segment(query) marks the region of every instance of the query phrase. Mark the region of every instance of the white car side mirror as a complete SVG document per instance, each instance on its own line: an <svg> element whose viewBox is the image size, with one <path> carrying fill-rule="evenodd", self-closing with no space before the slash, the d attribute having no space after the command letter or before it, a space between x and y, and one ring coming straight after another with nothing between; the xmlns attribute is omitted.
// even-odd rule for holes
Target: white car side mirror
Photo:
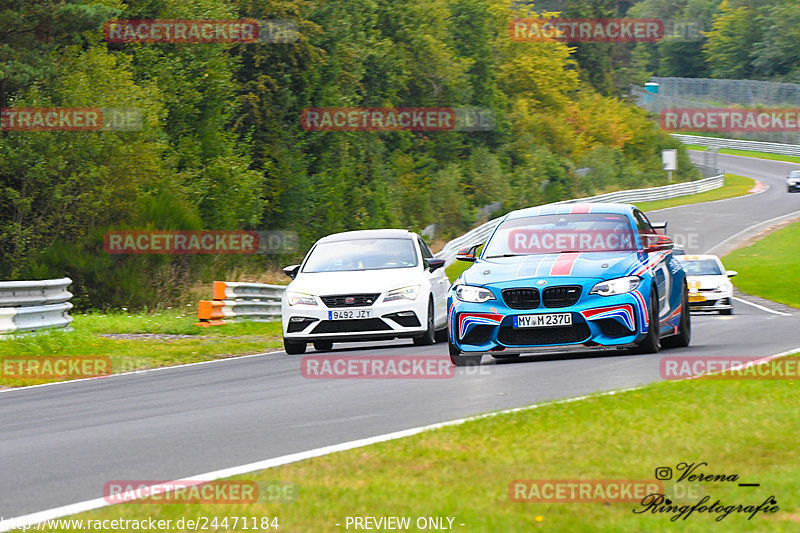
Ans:
<svg viewBox="0 0 800 533"><path fill-rule="evenodd" d="M736 271L732 270L728 270L727 269L726 274L729 278L731 278L737 275L739 273Z"/></svg>

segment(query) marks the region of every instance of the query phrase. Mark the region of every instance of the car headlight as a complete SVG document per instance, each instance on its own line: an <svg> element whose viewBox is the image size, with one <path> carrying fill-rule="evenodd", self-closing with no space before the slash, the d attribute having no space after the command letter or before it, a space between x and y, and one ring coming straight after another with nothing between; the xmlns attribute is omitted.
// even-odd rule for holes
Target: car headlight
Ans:
<svg viewBox="0 0 800 533"><path fill-rule="evenodd" d="M732 284L728 283L724 283L720 285L716 288L717 293L718 292L723 292L732 291L733 287Z"/></svg>
<svg viewBox="0 0 800 533"><path fill-rule="evenodd" d="M389 291L383 301L386 302L394 301L403 299L412 300L416 299L419 293L419 285L410 286L404 287Z"/></svg>
<svg viewBox="0 0 800 533"><path fill-rule="evenodd" d="M312 295L298 292L287 291L286 294L287 299L287 303L291 306L298 305L307 305L316 306L317 304L316 300Z"/></svg>
<svg viewBox="0 0 800 533"><path fill-rule="evenodd" d="M598 294L602 296L608 296L622 294L630 292L637 288L641 282L641 278L637 276L626 276L628 277L617 278L597 283L591 290L589 294Z"/></svg>
<svg viewBox="0 0 800 533"><path fill-rule="evenodd" d="M495 299L493 294L490 290L480 287L465 285L460 285L455 287L454 291L457 298L462 301L476 303L480 303Z"/></svg>

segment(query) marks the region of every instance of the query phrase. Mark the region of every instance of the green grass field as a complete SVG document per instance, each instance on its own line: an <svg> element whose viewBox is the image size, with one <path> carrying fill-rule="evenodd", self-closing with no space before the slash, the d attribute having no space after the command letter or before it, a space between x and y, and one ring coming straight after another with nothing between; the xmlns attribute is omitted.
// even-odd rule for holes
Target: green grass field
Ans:
<svg viewBox="0 0 800 533"><path fill-rule="evenodd" d="M797 287L797 281L800 276L800 223L795 223L772 233L750 246L736 250L722 259L726 269L737 270L738 276L731 281L744 292L795 307L800 308L800 291Z"/></svg>
<svg viewBox="0 0 800 533"><path fill-rule="evenodd" d="M722 154L752 157L771 160L791 162L796 163L800 163L800 157L762 152L726 149L720 149L718 153ZM704 151L707 147L692 145L685 145L686 149L696 151Z"/></svg>
<svg viewBox="0 0 800 533"><path fill-rule="evenodd" d="M281 532L343 532L347 516L454 517L454 532L547 531L591 532L596 531L796 531L800 520L800 450L795 443L800 425L800 383L793 381L693 380L655 383L641 389L572 402L547 404L535 408L471 421L400 439L239 476L235 480L292 484L299 487L297 499L290 503L219 504L215 505L127 503L71 517L84 519L214 517L235 516L278 517ZM720 514L694 513L686 519L670 520L673 514L633 513L644 508L639 503L517 503L508 496L512 480L653 480L657 467L670 466L676 474L678 463L706 463L695 473L737 475L739 482L679 482L678 487L691 496L674 502L690 506L706 495L724 505L758 505L773 495L780 510L772 514L759 513L749 521L747 514L733 513L716 523ZM760 483L759 487L740 488L737 483Z"/></svg>
<svg viewBox="0 0 800 533"><path fill-rule="evenodd" d="M186 314L171 310L147 314L129 314L125 312L74 314L73 331L45 331L12 338L0 339L0 362L22 356L95 356L110 357L112 373L189 363L262 352L282 346L280 322L243 322L205 328L196 326L196 308L187 308ZM0 378L0 386L25 386L54 380L39 380L10 378L3 374ZM109 338L107 334L134 334L179 335L184 337L171 337Z"/></svg>
<svg viewBox="0 0 800 533"><path fill-rule="evenodd" d="M725 174L725 183L722 187L701 193L664 200L648 202L637 202L635 205L644 212L654 211L665 208L711 201L731 198L746 195L749 190L753 188L755 184L755 180L742 176L731 174Z"/></svg>

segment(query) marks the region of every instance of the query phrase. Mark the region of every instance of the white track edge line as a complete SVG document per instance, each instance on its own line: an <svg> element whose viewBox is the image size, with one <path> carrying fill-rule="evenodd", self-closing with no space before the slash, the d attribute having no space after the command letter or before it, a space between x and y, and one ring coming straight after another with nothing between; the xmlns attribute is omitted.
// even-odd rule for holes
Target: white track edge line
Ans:
<svg viewBox="0 0 800 533"><path fill-rule="evenodd" d="M785 316L793 316L792 314L774 310L739 297L734 296L733 299L742 303L747 304L764 311L778 315Z"/></svg>

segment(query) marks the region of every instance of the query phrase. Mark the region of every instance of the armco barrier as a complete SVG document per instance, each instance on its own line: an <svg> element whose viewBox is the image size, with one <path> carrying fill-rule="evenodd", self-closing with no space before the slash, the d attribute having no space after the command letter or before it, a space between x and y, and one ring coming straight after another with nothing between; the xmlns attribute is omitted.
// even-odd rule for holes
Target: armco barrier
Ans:
<svg viewBox="0 0 800 533"><path fill-rule="evenodd" d="M209 301L200 300L198 310L198 325L204 326L221 325L226 320L230 321L239 319L252 320L272 320L280 317L281 307L281 299L286 286L254 283L215 281L213 285L213 300Z"/></svg>
<svg viewBox="0 0 800 533"><path fill-rule="evenodd" d="M641 202L667 199L707 191L721 187L724 183L724 173L719 175L695 181L651 188L621 191L585 198L562 201L554 204L567 204L581 202L615 202L622 203ZM464 247L482 243L489 237L499 223L502 216L489 221L459 237L445 244L441 251L435 254L437 258L445 259L447 265L451 264L455 259L458 250Z"/></svg>
<svg viewBox="0 0 800 533"><path fill-rule="evenodd" d="M225 320L241 319L260 320L280 318L280 301L286 286L251 283L223 282L214 281L213 301L200 301L198 309L199 326L223 325ZM719 175L701 180L645 189L621 191L585 198L563 201L555 204L565 204L581 202L616 202L625 203L660 200L707 191L721 187L724 183L724 174ZM498 217L485 223L446 244L435 256L446 261L447 266L454 261L457 251L463 247L484 242L494 230L502 217Z"/></svg>
<svg viewBox="0 0 800 533"><path fill-rule="evenodd" d="M771 153L783 155L800 156L800 145L794 144L787 144L731 139L709 137L679 134L672 134L673 137L688 145L697 145L720 149L730 149Z"/></svg>
<svg viewBox="0 0 800 533"><path fill-rule="evenodd" d="M8 281L0 282L0 334L35 331L42 329L67 327L73 320L68 313L73 306L68 300L73 296L66 288L73 282L68 278L61 279L26 281Z"/></svg>

